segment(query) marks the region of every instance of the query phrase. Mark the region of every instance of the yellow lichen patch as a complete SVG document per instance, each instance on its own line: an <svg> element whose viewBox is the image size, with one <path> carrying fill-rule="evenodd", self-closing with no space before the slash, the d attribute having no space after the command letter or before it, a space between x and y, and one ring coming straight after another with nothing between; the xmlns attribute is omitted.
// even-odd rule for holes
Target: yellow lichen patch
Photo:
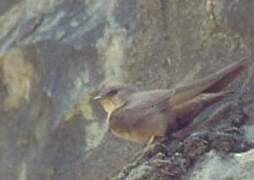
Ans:
<svg viewBox="0 0 254 180"><path fill-rule="evenodd" d="M82 115L86 121L85 124L85 128L86 136L85 134L86 145L86 149L87 151L92 149L98 146L102 140L105 134L108 130L108 125L105 123L100 124L99 122L94 119L96 119L92 108L90 102L91 95L89 94L87 94L82 97L81 98L80 102L75 105L74 106L71 110L65 113L64 117L65 121L70 121L74 119L76 114Z"/></svg>
<svg viewBox="0 0 254 180"><path fill-rule="evenodd" d="M80 112L78 106L76 105L68 111L67 110L64 114L64 120L67 121L71 120L74 116Z"/></svg>
<svg viewBox="0 0 254 180"><path fill-rule="evenodd" d="M88 95L85 96L84 95L79 104L80 110L81 111L83 116L88 120L92 120L95 119L94 112L91 106L90 99L91 97Z"/></svg>
<svg viewBox="0 0 254 180"><path fill-rule="evenodd" d="M79 102L75 105L74 106L70 111L68 111L64 114L64 118L65 120L69 120L72 119L73 116L79 113L82 114L82 115L85 119L90 121L91 120L95 119L94 113L92 108L91 105L90 100L91 96L89 95L84 95Z"/></svg>
<svg viewBox="0 0 254 180"><path fill-rule="evenodd" d="M2 73L3 77L1 77L3 83L6 88L8 94L6 98L5 96L4 103L4 107L7 109L15 109L19 108L22 103L29 100L29 96L34 78L34 69L33 65L25 60L22 52L21 49L12 49L0 57L0 66Z"/></svg>

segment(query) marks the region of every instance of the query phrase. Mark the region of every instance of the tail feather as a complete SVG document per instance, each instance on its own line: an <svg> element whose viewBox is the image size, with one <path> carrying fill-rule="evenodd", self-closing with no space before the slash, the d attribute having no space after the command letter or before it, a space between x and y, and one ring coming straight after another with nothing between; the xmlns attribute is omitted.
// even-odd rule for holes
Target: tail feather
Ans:
<svg viewBox="0 0 254 180"><path fill-rule="evenodd" d="M196 116L197 116L204 110L208 107L217 102L221 100L226 96L234 92L230 91L220 91L222 92L212 93L203 93L199 95L194 98L183 103L172 108L172 110L175 114L177 119L178 128L180 129L186 126L191 123Z"/></svg>
<svg viewBox="0 0 254 180"><path fill-rule="evenodd" d="M247 58L242 59L242 60L232 64L218 71L203 79L198 80L189 84L184 85L176 88L175 91L175 95L171 98L170 102L173 106L174 105L180 104L200 94L201 93L215 93L220 91L224 88L232 81L247 67L249 60L248 58Z"/></svg>

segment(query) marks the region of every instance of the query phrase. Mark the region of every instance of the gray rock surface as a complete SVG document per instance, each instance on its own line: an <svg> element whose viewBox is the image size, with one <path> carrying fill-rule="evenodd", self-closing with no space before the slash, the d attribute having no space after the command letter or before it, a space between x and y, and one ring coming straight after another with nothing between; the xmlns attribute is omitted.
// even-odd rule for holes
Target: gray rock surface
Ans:
<svg viewBox="0 0 254 180"><path fill-rule="evenodd" d="M130 143L115 137L108 132L105 122L105 114L99 106L90 100L100 84L110 81L119 81L133 84L145 89L154 88L168 88L207 75L232 62L253 53L254 43L254 3L250 0L194 0L190 1L166 0L142 0L138 1L130 0L43 0L0 0L0 98L1 102L0 107L0 179L36 180L41 179L63 180L76 179L98 180L115 175L125 165L133 160L136 153L143 148L139 145ZM246 132L247 139L251 141L253 136L252 121L253 117L254 67L252 66L244 74L229 87L237 92L233 97L229 98L202 114L197 120L214 119L219 115L220 119L225 119L223 108L229 104L238 104L250 121L239 130ZM220 160L219 154L210 154L204 156L206 160L197 162L197 166L209 167ZM148 166L140 167L140 172L147 171ZM207 171L203 170L199 177L204 177ZM234 114L235 110L230 109L226 113ZM195 177L188 172L190 177Z"/></svg>

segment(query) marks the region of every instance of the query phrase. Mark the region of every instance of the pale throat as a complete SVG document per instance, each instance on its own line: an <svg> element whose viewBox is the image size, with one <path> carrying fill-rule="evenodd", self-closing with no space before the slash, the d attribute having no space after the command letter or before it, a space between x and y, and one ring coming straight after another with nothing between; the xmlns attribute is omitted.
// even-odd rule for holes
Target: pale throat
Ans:
<svg viewBox="0 0 254 180"><path fill-rule="evenodd" d="M124 101L118 98L114 97L107 97L102 99L101 98L100 103L107 114L106 123L109 124L110 122L111 114L116 110L122 107L125 103Z"/></svg>
<svg viewBox="0 0 254 180"><path fill-rule="evenodd" d="M109 114L113 113L116 110L120 108L126 103L125 101L120 99L116 97L107 97L102 99L101 98L100 103L105 111L106 112Z"/></svg>

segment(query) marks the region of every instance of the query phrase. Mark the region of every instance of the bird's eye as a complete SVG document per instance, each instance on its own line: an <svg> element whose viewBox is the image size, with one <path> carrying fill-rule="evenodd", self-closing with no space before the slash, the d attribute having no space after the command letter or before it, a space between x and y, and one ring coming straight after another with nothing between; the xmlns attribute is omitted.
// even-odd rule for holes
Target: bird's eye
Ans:
<svg viewBox="0 0 254 180"><path fill-rule="evenodd" d="M110 96L117 94L118 90L116 89L109 91L108 95L112 95Z"/></svg>

